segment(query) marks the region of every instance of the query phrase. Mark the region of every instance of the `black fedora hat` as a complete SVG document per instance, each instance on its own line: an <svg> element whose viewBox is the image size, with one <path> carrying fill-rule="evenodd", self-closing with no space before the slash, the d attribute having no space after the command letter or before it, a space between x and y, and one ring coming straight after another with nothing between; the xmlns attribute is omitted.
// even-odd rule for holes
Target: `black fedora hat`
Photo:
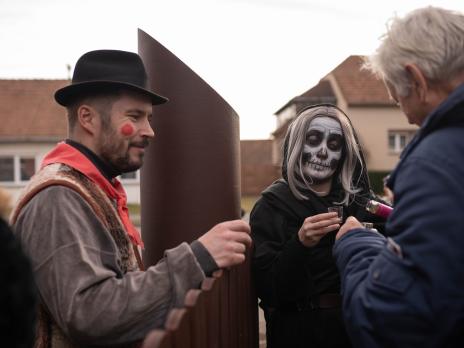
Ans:
<svg viewBox="0 0 464 348"><path fill-rule="evenodd" d="M55 92L55 99L60 105L67 106L74 101L76 97L95 92L119 89L127 89L136 91L146 95L151 99L153 105L165 103L168 99L151 91L149 86L146 72L142 61L139 55L131 52L116 50L97 50L86 53L80 57L76 64L71 84Z"/></svg>

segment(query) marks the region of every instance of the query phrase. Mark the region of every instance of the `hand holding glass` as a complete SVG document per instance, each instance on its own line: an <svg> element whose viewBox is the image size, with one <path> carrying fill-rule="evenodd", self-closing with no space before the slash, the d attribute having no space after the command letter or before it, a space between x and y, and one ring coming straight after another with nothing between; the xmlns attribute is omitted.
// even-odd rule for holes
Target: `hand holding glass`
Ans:
<svg viewBox="0 0 464 348"><path fill-rule="evenodd" d="M339 205L341 206L334 206L328 207L328 212L337 212L338 216L341 219L339 220L343 220L343 206Z"/></svg>

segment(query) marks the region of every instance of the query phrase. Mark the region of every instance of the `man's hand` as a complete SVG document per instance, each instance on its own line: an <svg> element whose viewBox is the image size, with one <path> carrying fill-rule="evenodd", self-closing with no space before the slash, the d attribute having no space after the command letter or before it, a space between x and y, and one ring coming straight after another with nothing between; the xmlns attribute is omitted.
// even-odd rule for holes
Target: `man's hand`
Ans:
<svg viewBox="0 0 464 348"><path fill-rule="evenodd" d="M213 257L219 268L225 268L239 264L245 261L245 255L246 247L251 247L250 226L242 220L225 221L218 224L198 239Z"/></svg>
<svg viewBox="0 0 464 348"><path fill-rule="evenodd" d="M351 216L350 216L340 228L336 236L336 240L337 240L350 230L356 228L363 228L363 226L355 217Z"/></svg>
<svg viewBox="0 0 464 348"><path fill-rule="evenodd" d="M306 218L303 224L298 233L299 239L303 245L307 247L311 247L319 243L320 239L328 233L337 229L340 227L340 219L338 217L336 212L332 212L326 213L319 214Z"/></svg>

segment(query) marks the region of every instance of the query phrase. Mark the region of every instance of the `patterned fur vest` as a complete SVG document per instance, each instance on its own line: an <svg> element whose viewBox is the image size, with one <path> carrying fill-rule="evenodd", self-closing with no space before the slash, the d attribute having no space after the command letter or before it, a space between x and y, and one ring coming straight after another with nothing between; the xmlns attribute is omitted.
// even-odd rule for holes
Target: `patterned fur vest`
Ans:
<svg viewBox="0 0 464 348"><path fill-rule="evenodd" d="M44 167L33 177L23 192L14 209L12 214L11 223L14 224L23 207L40 191L50 186L57 185L65 186L79 193L92 208L95 214L109 231L117 246L119 251L119 257L118 262L123 273L143 269L140 256L137 248L131 243L117 212L115 205L98 185L76 170L64 164L55 163ZM45 306L41 304L39 310L39 317L36 336L36 348L72 348L77 347L65 336L49 314Z"/></svg>

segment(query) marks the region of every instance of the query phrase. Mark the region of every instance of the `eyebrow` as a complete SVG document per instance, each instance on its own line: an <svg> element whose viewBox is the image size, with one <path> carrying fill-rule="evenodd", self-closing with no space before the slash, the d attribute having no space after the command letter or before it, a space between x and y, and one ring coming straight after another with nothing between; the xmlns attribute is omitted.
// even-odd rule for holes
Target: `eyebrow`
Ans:
<svg viewBox="0 0 464 348"><path fill-rule="evenodd" d="M125 111L126 114L137 114L138 116L142 116L146 114L147 114L148 117L152 116L152 112L150 112L146 113L146 112L140 109L130 109Z"/></svg>

